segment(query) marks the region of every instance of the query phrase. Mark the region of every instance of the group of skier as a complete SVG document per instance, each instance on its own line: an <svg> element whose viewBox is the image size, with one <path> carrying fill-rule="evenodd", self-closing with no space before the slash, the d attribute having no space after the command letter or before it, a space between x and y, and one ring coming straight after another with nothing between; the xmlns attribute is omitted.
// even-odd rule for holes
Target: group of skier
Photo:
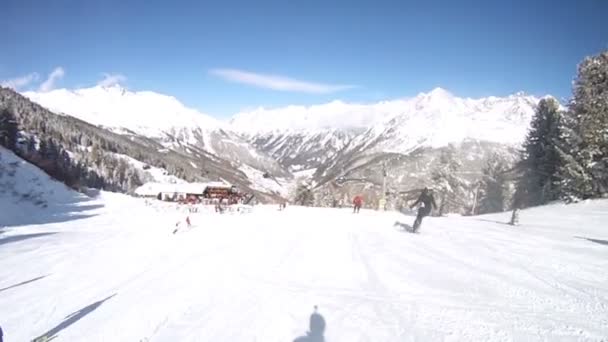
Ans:
<svg viewBox="0 0 608 342"><path fill-rule="evenodd" d="M419 206L415 220L412 228L413 232L417 232L421 225L423 218L431 214L432 209L436 209L437 207L432 190L425 187L421 192L418 198L410 207L410 210L417 206ZM353 213L359 213L363 205L363 197L360 195L356 195L353 199ZM219 203L215 208L216 212L223 213L224 209ZM181 222L177 222L173 233L175 234L181 227ZM286 202L281 202L279 205L279 210L284 210L286 207ZM190 217L188 215L185 220L187 227L191 227Z"/></svg>
<svg viewBox="0 0 608 342"><path fill-rule="evenodd" d="M422 222L423 218L431 213L432 209L436 209L437 207L433 194L432 190L425 187L420 194L418 198L409 208L412 209L417 206L419 206L417 213L417 215L412 228L414 232L417 232ZM353 200L353 213L359 213L361 208L363 204L363 197L360 195L356 195Z"/></svg>

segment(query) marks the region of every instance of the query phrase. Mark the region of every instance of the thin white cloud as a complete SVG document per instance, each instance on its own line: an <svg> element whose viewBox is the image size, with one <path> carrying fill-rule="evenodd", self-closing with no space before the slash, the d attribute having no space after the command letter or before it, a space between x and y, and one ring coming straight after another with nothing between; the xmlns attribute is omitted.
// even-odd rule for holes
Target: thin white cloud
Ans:
<svg viewBox="0 0 608 342"><path fill-rule="evenodd" d="M235 69L213 69L208 72L227 81L251 85L258 87L282 91L301 92L305 93L324 94L355 88L357 86L351 85L343 85L327 84L304 81L278 75L261 74Z"/></svg>
<svg viewBox="0 0 608 342"><path fill-rule="evenodd" d="M33 82L37 81L39 78L39 74L34 72L29 74L15 78L6 80L1 82L0 83L3 87L6 87L14 89L14 90L18 90L28 85Z"/></svg>
<svg viewBox="0 0 608 342"><path fill-rule="evenodd" d="M103 73L103 79L96 83L100 86L105 87L109 87L115 85L119 85L127 81L127 77L119 73Z"/></svg>
<svg viewBox="0 0 608 342"><path fill-rule="evenodd" d="M40 85L39 90L39 91L43 92L47 92L54 89L55 85L55 82L60 79L65 75L65 70L61 67L56 67L49 75L47 79Z"/></svg>

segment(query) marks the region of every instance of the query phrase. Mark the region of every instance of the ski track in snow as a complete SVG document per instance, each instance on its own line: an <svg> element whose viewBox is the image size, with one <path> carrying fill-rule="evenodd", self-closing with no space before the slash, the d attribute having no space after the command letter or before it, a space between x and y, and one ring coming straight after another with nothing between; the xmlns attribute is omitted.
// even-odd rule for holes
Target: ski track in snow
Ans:
<svg viewBox="0 0 608 342"><path fill-rule="evenodd" d="M554 205L521 212L522 227L507 226L508 213L478 217L425 218L420 234L410 234L394 226L395 221L411 223L414 218L393 212L362 211L358 216L347 209L289 207L281 212L274 206L257 206L251 214L235 215L204 212L189 215L194 226L172 235L176 221L184 221L186 214L155 201L155 206L145 206L143 200L103 192L87 217L55 223L9 227L0 234L0 240L24 234L56 233L0 244L0 322L7 341L30 341L50 330L58 341L290 341L305 333L314 304L327 321L326 341L605 341L608 334L608 244L608 233L603 225L608 221L608 201L593 201L570 206Z"/></svg>

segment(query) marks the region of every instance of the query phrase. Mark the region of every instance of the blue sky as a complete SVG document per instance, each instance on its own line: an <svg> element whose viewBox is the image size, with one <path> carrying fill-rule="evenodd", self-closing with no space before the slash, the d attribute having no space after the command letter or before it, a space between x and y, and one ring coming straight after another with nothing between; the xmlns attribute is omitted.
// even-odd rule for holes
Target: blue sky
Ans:
<svg viewBox="0 0 608 342"><path fill-rule="evenodd" d="M608 27L605 23L608 4L605 0L447 1L319 1L315 0L273 1L171 1L57 0L51 1L3 0L0 13L2 36L0 59L0 81L19 86L20 90L85 87L94 85L109 74L133 90L151 90L173 95L189 106L219 117L225 117L245 108L322 103L337 99L355 102L368 102L411 96L439 86L459 96L477 97L492 95L502 96L519 91L537 95L552 94L560 98L568 98L577 63L585 56L608 49Z"/></svg>

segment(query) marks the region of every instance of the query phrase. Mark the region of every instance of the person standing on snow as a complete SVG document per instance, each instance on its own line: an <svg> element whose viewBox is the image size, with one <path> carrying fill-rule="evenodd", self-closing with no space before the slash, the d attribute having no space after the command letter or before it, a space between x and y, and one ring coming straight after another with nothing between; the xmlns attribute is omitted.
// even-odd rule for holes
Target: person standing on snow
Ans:
<svg viewBox="0 0 608 342"><path fill-rule="evenodd" d="M356 196L355 196L353 201L354 209L353 213L359 213L360 210L362 206L363 200L362 196L358 195Z"/></svg>
<svg viewBox="0 0 608 342"><path fill-rule="evenodd" d="M423 218L431 213L432 208L436 209L436 204L432 193L426 186L422 191L419 197L415 203L410 206L410 209L413 209L417 205L422 203L423 205L418 210L416 219L414 223L413 230L415 233L419 228Z"/></svg>

